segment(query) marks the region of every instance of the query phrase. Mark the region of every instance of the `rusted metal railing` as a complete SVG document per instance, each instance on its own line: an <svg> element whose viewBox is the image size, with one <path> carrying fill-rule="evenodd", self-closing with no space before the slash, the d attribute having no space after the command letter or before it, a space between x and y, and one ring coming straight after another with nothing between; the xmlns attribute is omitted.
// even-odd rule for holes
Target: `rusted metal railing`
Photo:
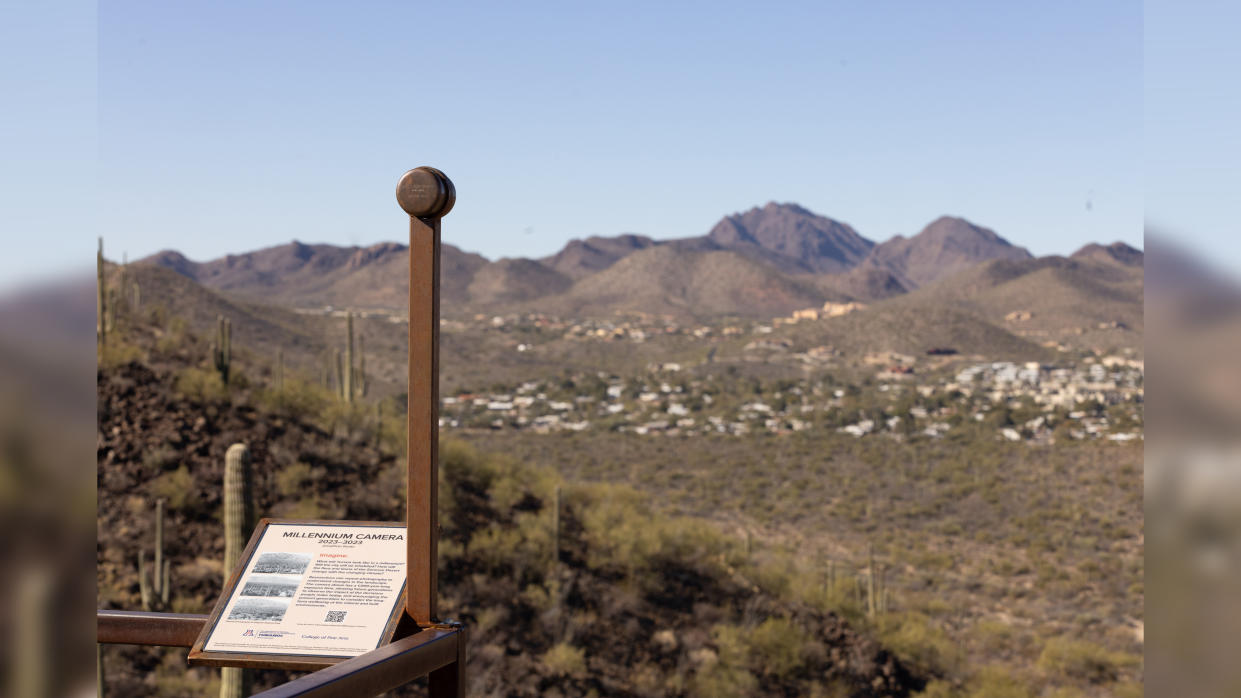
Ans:
<svg viewBox="0 0 1241 698"><path fill-rule="evenodd" d="M438 525L437 508L438 469L440 220L455 204L455 186L440 170L422 166L405 173L397 185L397 201L410 218L409 359L407 484L407 581L406 616L393 642L258 694L265 698L374 696L427 675L432 698L465 696L466 632L461 624L440 622L436 614ZM97 614L97 642L108 644L130 644L191 647L208 619L207 615L101 610Z"/></svg>

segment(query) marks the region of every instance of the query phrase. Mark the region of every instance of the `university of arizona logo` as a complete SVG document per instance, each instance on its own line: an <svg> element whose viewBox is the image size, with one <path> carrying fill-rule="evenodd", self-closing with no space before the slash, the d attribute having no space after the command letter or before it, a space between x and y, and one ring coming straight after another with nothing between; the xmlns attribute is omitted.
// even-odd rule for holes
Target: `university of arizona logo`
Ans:
<svg viewBox="0 0 1241 698"><path fill-rule="evenodd" d="M247 629L243 634L243 636L249 636L253 637L255 634L253 629Z"/></svg>

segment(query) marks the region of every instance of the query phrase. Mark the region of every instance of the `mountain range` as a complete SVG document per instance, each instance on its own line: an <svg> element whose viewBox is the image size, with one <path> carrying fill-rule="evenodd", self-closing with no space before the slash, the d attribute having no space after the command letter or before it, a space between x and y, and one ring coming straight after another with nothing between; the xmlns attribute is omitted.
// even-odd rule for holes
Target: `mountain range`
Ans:
<svg viewBox="0 0 1241 698"><path fill-rule="evenodd" d="M446 243L442 247L442 296L444 312L497 312L536 308L545 312L587 317L634 311L689 317L732 315L756 317L776 315L833 301L873 301L910 295L988 262L1020 264L1038 261L1024 248L1013 245L993 231L958 217L941 216L912 237L897 236L880 244L866 238L847 224L812 212L794 203L773 203L724 217L703 236L663 240L632 234L572 240L556 254L541 258L505 258L493 261ZM166 268L208 287L245 300L302 307L341 306L399 311L405 308L408 290L408 247L394 241L361 248L297 242L203 262L193 262L174 250L163 251L141 261ZM1143 253L1120 242L1109 246L1086 245L1064 263L1141 270Z"/></svg>

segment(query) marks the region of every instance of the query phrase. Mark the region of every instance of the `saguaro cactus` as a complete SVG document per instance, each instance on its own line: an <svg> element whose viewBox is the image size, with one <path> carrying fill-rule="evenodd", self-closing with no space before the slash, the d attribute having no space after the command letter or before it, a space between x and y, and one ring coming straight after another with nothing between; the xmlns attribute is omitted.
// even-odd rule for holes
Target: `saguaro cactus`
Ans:
<svg viewBox="0 0 1241 698"><path fill-rule="evenodd" d="M333 355L334 359L337 395L339 399L345 400L344 375L341 351L336 349Z"/></svg>
<svg viewBox="0 0 1241 698"><path fill-rule="evenodd" d="M161 498L156 501L154 568L149 580L147 575L145 550L139 552L139 578L140 592L143 608L148 611L163 611L168 609L170 604L170 561L166 560L163 553L164 531L163 521L164 515L164 500Z"/></svg>
<svg viewBox="0 0 1241 698"><path fill-rule="evenodd" d="M275 374L275 388L278 393L283 393L284 373L284 358L283 349L279 349L277 355L277 362Z"/></svg>
<svg viewBox="0 0 1241 698"><path fill-rule="evenodd" d="M237 563L254 523L254 506L251 459L250 451L245 444L237 443L229 447L225 456L224 489L225 569L226 579Z"/></svg>
<svg viewBox="0 0 1241 698"><path fill-rule="evenodd" d="M128 300L126 294L129 288L128 284L129 280L128 273L128 263L127 252L122 252L122 262L119 271L119 278L117 286L118 303L121 310L129 311Z"/></svg>
<svg viewBox="0 0 1241 698"><path fill-rule="evenodd" d="M214 366L219 373L224 384L228 385L231 363L231 320L220 314L217 318L217 336L212 349Z"/></svg>
<svg viewBox="0 0 1241 698"><path fill-rule="evenodd" d="M98 240L97 263L97 338L100 345L106 345L107 325L106 319L107 309L107 291L105 271L105 263L103 253L103 240L100 236Z"/></svg>
<svg viewBox="0 0 1241 698"><path fill-rule="evenodd" d="M559 569L560 551L561 547L560 543L562 498L562 491L561 486L557 485L554 492L553 525L552 523L553 535L553 545L552 566L553 574Z"/></svg>
<svg viewBox="0 0 1241 698"><path fill-rule="evenodd" d="M878 609L880 613L886 613L889 611L890 599L890 592L886 582L887 565L880 564L879 567L879 588Z"/></svg>
<svg viewBox="0 0 1241 698"><path fill-rule="evenodd" d="M229 447L225 456L224 491L224 517L225 541L224 574L226 580L239 562L243 548L254 524L254 500L253 496L251 458L248 447L240 442ZM243 669L230 667L221 669L221 698L239 698L250 694L249 675Z"/></svg>
<svg viewBox="0 0 1241 698"><path fill-rule="evenodd" d="M876 582L877 584L873 544L868 546L867 590L867 613L869 617L873 617L877 611Z"/></svg>
<svg viewBox="0 0 1241 698"><path fill-rule="evenodd" d="M362 397L367 397L367 384L364 345L364 340L363 336L359 335L358 340L358 356L359 362L356 379L357 387L357 396Z"/></svg>
<svg viewBox="0 0 1241 698"><path fill-rule="evenodd" d="M345 402L352 403L354 398L354 370L353 353L354 349L353 316L352 311L346 313L346 317L347 339L345 348L344 359L343 386L342 391Z"/></svg>
<svg viewBox="0 0 1241 698"><path fill-rule="evenodd" d="M118 289L111 286L108 290L108 301L107 324L109 333L116 330L119 316L119 296Z"/></svg>

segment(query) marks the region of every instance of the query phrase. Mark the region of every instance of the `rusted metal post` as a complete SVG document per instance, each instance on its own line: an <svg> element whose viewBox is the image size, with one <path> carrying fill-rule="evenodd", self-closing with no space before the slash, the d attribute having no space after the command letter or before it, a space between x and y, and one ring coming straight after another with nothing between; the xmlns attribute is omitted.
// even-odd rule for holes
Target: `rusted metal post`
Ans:
<svg viewBox="0 0 1241 698"><path fill-rule="evenodd" d="M455 202L455 190L451 181L440 171L429 167L421 167L405 172L398 183L396 192L399 205L410 217L409 350L408 358L407 545L407 613L419 626L426 627L436 623L438 521L437 516L438 449L438 379L440 248L440 219L451 210Z"/></svg>
<svg viewBox="0 0 1241 698"><path fill-rule="evenodd" d="M464 626L457 626L457 640L455 661L432 671L428 674L428 683L429 693L432 698L466 698L466 674L468 634Z"/></svg>

